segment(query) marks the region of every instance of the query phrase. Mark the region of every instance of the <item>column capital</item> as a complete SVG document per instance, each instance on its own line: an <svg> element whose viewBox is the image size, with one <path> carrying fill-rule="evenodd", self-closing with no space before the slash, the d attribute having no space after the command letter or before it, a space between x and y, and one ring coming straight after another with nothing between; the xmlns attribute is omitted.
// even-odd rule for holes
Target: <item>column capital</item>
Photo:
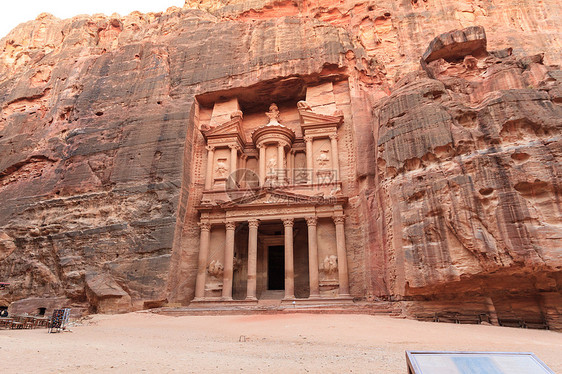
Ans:
<svg viewBox="0 0 562 374"><path fill-rule="evenodd" d="M232 221L227 221L225 224L227 230L234 230L236 226L236 223Z"/></svg>
<svg viewBox="0 0 562 374"><path fill-rule="evenodd" d="M313 136L307 135L306 134L303 138L306 143L307 141L307 143L312 141L313 140Z"/></svg>
<svg viewBox="0 0 562 374"><path fill-rule="evenodd" d="M338 140L338 135L335 133L331 134L330 133L329 138L332 140Z"/></svg>
<svg viewBox="0 0 562 374"><path fill-rule="evenodd" d="M265 144L261 143L260 143L256 145L256 148L259 149L265 149Z"/></svg>
<svg viewBox="0 0 562 374"><path fill-rule="evenodd" d="M207 222L199 222L198 224L202 232L203 231L210 231L211 227L211 223Z"/></svg>
<svg viewBox="0 0 562 374"><path fill-rule="evenodd" d="M345 216L336 216L332 217L333 220L336 225L340 224L344 224L345 220Z"/></svg>
<svg viewBox="0 0 562 374"><path fill-rule="evenodd" d="M216 146L212 145L208 145L204 148L208 151L214 151L216 148Z"/></svg>
<svg viewBox="0 0 562 374"><path fill-rule="evenodd" d="M258 228L259 224L259 220L257 219L249 219L248 222L249 227L252 228Z"/></svg>
<svg viewBox="0 0 562 374"><path fill-rule="evenodd" d="M234 149L238 151L242 150L241 149L240 146L239 146L235 144L229 144L228 146L231 150Z"/></svg>
<svg viewBox="0 0 562 374"><path fill-rule="evenodd" d="M282 219L284 227L293 227L294 225L294 219L292 218L285 218L287 219Z"/></svg>
<svg viewBox="0 0 562 374"><path fill-rule="evenodd" d="M305 219L307 223L308 226L316 226L317 224L317 217L313 216L309 217L305 217Z"/></svg>

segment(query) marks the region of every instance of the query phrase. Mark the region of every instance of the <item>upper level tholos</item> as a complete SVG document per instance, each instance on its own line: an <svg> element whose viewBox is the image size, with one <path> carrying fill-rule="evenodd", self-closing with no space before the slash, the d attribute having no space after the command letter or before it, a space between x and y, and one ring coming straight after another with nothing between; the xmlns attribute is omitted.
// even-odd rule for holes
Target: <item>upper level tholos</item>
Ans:
<svg viewBox="0 0 562 374"><path fill-rule="evenodd" d="M218 98L212 105L212 109L200 109L198 113L199 128L206 142L207 155L202 204L211 204L225 201L242 196L249 191L264 188L279 188L301 195L321 195L325 197L341 193L341 177L338 144L338 132L343 122L343 112L337 108L333 90L333 84L331 82L306 88L306 100L291 100L280 103L267 103L269 107L267 111L244 111L240 104L238 97Z"/></svg>

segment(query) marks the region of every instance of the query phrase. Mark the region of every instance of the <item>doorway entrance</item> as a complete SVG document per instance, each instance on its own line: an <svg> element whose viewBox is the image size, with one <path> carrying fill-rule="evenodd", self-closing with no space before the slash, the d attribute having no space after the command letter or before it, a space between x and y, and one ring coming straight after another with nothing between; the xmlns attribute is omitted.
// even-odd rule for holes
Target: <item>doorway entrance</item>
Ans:
<svg viewBox="0 0 562 374"><path fill-rule="evenodd" d="M285 286L285 269L284 250L284 246L276 245L274 246L269 246L268 249L268 290L284 290Z"/></svg>

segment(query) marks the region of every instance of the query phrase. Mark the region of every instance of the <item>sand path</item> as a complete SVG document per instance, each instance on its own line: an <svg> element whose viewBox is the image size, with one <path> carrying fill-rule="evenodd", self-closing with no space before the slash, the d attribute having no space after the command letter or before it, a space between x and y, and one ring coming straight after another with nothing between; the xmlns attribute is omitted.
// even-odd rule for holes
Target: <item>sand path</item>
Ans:
<svg viewBox="0 0 562 374"><path fill-rule="evenodd" d="M412 321L379 316L357 315L324 315L294 314L239 316L198 316L176 317L156 315L149 313L132 313L123 315L97 315L83 325L72 327L72 332L49 334L44 329L30 330L0 330L0 368L7 373L144 373L260 373L406 373L404 350L437 350L532 351L554 371L562 373L562 334L550 331L530 330L479 325L462 325Z"/></svg>

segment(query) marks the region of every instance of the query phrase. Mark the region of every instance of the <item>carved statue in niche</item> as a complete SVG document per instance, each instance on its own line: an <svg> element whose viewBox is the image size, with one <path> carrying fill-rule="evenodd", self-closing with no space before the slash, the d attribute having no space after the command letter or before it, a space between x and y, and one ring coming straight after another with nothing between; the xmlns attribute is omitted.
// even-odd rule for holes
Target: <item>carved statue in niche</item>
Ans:
<svg viewBox="0 0 562 374"><path fill-rule="evenodd" d="M280 113L278 108L276 104L274 103L272 103L269 108L269 112L267 112L265 113L268 118L270 119L269 123L278 123Z"/></svg>
<svg viewBox="0 0 562 374"><path fill-rule="evenodd" d="M217 166L215 170L215 177L218 178L226 178L227 172L228 174L228 169L226 163L226 159L224 158L222 158L217 160Z"/></svg>
<svg viewBox="0 0 562 374"><path fill-rule="evenodd" d="M297 103L297 108L300 109L308 111L312 111L312 109L309 104L305 101L302 100Z"/></svg>
<svg viewBox="0 0 562 374"><path fill-rule="evenodd" d="M267 169L272 170L277 168L277 161L275 157L273 157L269 159L267 165Z"/></svg>
<svg viewBox="0 0 562 374"><path fill-rule="evenodd" d="M320 153L316 160L319 166L323 167L327 166L330 160L328 155L330 150L322 149L321 148Z"/></svg>
<svg viewBox="0 0 562 374"><path fill-rule="evenodd" d="M219 261L215 260L214 260L208 265L207 270L207 272L212 276L216 278L218 278L222 277L224 271L224 267L223 266Z"/></svg>
<svg viewBox="0 0 562 374"><path fill-rule="evenodd" d="M321 265L321 270L328 274L332 274L337 272L338 269L337 256L333 255L329 256L326 256Z"/></svg>

